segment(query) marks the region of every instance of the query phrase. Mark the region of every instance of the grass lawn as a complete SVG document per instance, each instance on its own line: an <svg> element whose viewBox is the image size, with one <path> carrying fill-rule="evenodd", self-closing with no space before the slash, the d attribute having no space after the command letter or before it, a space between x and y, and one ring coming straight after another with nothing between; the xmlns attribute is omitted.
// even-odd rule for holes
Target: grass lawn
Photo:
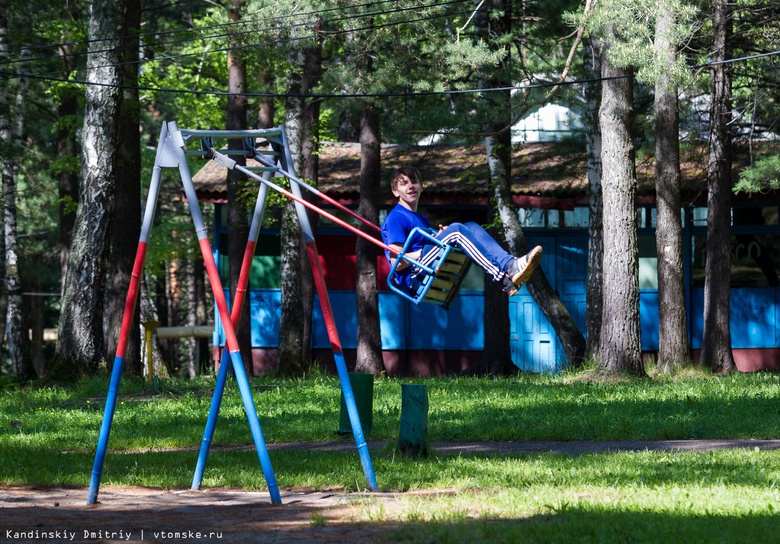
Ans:
<svg viewBox="0 0 780 544"><path fill-rule="evenodd" d="M410 459L395 452L401 405L401 383L424 383L429 387L429 438L434 441L769 439L780 438L780 375L763 373L716 377L695 373L630 381L602 381L580 371L553 376L522 375L511 378L378 379L374 386L373 429L368 439L387 442L371 455L381 492L398 492L398 507L390 512L382 502L356 498L356 521L388 524L387 541L432 542L603 542L626 541L649 542L773 542L780 533L780 450L739 449L708 452L602 452L573 456L551 453L511 455L444 455L433 450L428 459ZM18 387L7 383L0 396L0 484L88 487L108 380L99 376L70 387ZM190 484L210 403L212 378L162 381L159 392L150 395L143 380L123 379L101 485L187 488ZM256 407L267 443L339 440L339 385L336 377L315 373L303 379L257 378L252 380ZM253 444L236 386L231 382L226 391L202 486L262 490L266 487L256 453L250 448L220 448ZM283 451L270 454L280 488L359 490L366 484L356 451L343 452Z"/></svg>

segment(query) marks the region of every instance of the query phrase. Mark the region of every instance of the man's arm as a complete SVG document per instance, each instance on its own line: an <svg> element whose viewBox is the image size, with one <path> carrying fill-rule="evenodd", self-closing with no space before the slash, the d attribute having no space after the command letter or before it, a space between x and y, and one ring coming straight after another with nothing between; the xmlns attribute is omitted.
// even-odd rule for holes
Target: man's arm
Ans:
<svg viewBox="0 0 780 544"><path fill-rule="evenodd" d="M402 260L402 262L398 264L396 271L399 272L413 265L406 260ZM418 261L421 255L421 250L411 252L407 252L406 255L410 258ZM403 249L403 244L389 244L389 246L399 252ZM390 263L392 268L393 264L394 265L397 258L396 256L391 256Z"/></svg>

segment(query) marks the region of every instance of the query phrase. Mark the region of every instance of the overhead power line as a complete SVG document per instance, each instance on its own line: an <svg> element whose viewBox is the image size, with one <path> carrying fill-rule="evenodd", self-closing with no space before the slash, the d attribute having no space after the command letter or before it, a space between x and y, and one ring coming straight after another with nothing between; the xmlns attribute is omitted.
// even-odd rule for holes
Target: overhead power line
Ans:
<svg viewBox="0 0 780 544"><path fill-rule="evenodd" d="M149 62L159 62L191 57L199 57L221 52L258 48L286 44L316 38L316 34L292 37L235 46L219 48L146 59L141 59L117 63L111 63L97 66L94 68L102 68L122 66L130 64L141 64ZM440 14L435 16L425 16L414 19L409 19L402 21L394 21L382 24L377 24L345 30L323 33L329 36L333 36L353 32L367 31L397 26L462 14L471 13L471 7L467 10ZM56 74L60 74L63 70L52 70L44 72L30 73L30 76L44 76ZM363 14L346 17L341 20L360 18L375 15L375 14ZM434 5L436 6L460 3L464 0L454 0L453 1ZM407 11L412 8L400 8L394 12ZM80 54L83 55L98 53L95 51ZM507 6L512 4L503 4ZM299 24L294 26L303 26Z"/></svg>
<svg viewBox="0 0 780 544"><path fill-rule="evenodd" d="M450 0L420 5L382 10L359 14L354 11L362 7L372 7L389 3L393 4L397 0L385 0L360 4L344 8L331 8L315 11L227 22L210 25L157 32L142 33L109 38L99 38L81 41L23 47L9 52L33 51L44 49L55 49L66 46L72 47L98 43L140 39L146 37L155 37L186 34L195 34L210 30L251 25L294 18L298 19L309 18L306 22L282 25L266 26L242 31L208 35L197 35L177 40L153 42L142 44L147 48L184 44L227 37L266 32L276 32L319 24L327 25L364 17L373 17L408 11L441 7L468 2L470 0ZM91 54L126 50L130 47L111 48L89 51L82 51L59 55L42 56L24 60L16 59L0 62L0 65L16 64L22 62L39 62L56 60L65 57L79 58ZM343 16L330 19L320 19L316 17L334 11L346 11ZM206 51L201 51L170 57L195 56L202 55ZM311 39L313 36L306 36L298 39ZM407 21L398 21L397 24L403 24Z"/></svg>
<svg viewBox="0 0 780 544"><path fill-rule="evenodd" d="M624 76L605 77L573 80L561 82L544 82L532 84L486 88L458 89L438 91L421 91L378 93L324 93L306 94L284 93L239 93L246 97L281 98L336 99L377 98L411 98L429 96L443 96L508 91L520 91L551 87L557 85L568 86L635 77L631 75L622 75ZM203 91L183 89L176 89L141 86L116 85L97 82L80 81L48 76L0 71L0 75L6 75L13 78L26 77L39 80L63 82L81 85L88 85L176 94L185 94L207 96L229 96L234 93L223 91ZM776 56L780 55L780 50L705 64L698 65L690 68L701 69L721 64L741 62L758 58Z"/></svg>

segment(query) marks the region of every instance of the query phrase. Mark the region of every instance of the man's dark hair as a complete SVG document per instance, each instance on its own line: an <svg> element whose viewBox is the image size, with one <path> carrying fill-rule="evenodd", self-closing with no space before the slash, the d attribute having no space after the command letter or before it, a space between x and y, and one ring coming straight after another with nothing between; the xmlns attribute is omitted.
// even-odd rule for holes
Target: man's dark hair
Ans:
<svg viewBox="0 0 780 544"><path fill-rule="evenodd" d="M422 184L422 179L419 171L416 167L405 166L399 168L394 171L391 177L390 182L392 189L396 189L399 179L403 176L407 177L410 179L415 179Z"/></svg>

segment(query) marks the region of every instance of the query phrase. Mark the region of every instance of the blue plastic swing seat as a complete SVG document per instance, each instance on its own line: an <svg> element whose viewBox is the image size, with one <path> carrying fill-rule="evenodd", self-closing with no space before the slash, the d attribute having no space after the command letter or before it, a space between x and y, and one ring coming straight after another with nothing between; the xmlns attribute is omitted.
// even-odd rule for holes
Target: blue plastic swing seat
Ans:
<svg viewBox="0 0 780 544"><path fill-rule="evenodd" d="M443 243L435 237L436 231L417 227L412 230L390 271L387 281L390 289L405 298L415 303L426 302L448 309L454 300L472 263L468 256L458 248ZM410 242L416 233L420 233L433 244L441 248L435 261L428 267L406 256L407 250ZM392 278L398 265L403 259L421 270L417 277L420 281L419 285L415 291L411 293L402 290L393 283Z"/></svg>

